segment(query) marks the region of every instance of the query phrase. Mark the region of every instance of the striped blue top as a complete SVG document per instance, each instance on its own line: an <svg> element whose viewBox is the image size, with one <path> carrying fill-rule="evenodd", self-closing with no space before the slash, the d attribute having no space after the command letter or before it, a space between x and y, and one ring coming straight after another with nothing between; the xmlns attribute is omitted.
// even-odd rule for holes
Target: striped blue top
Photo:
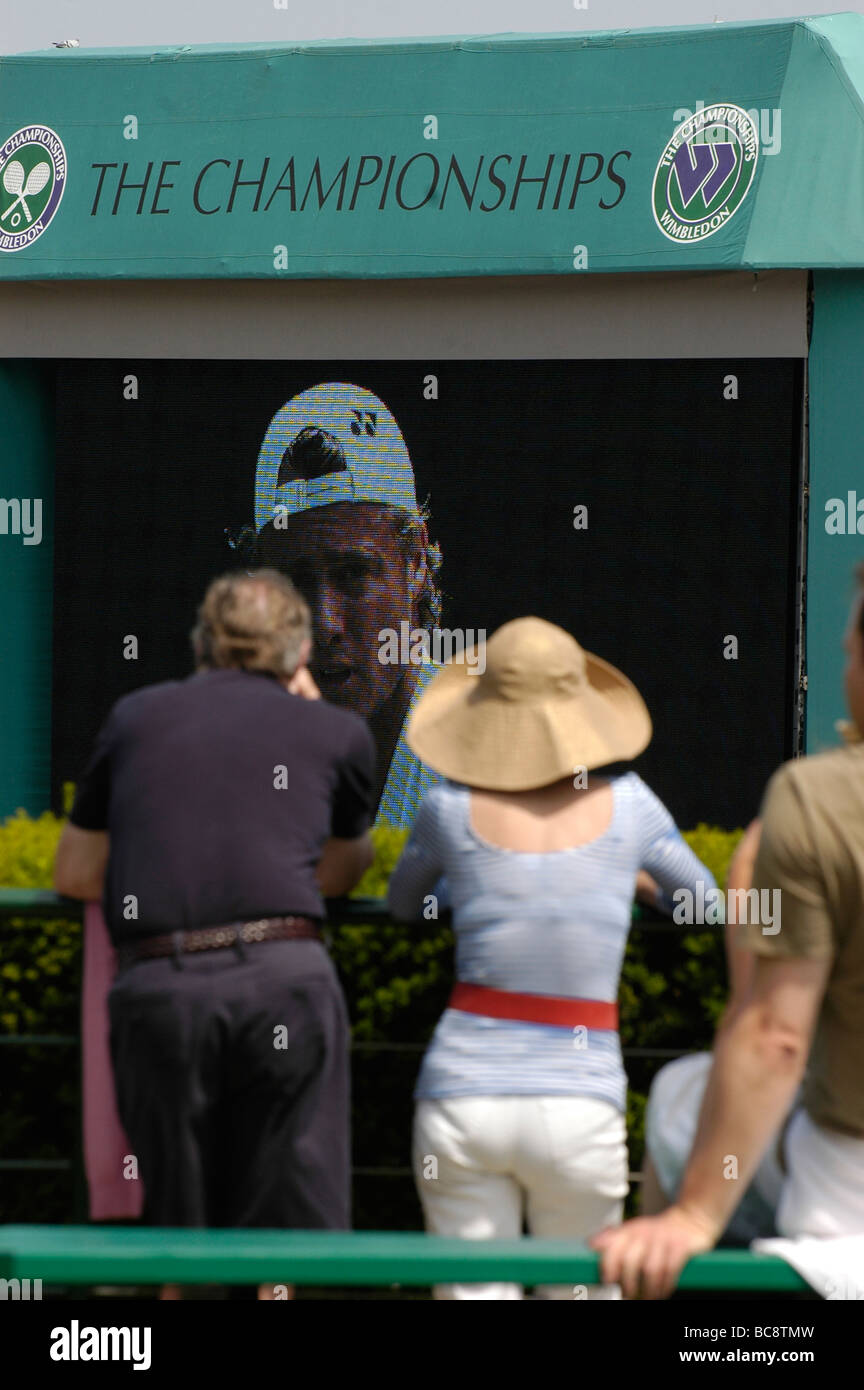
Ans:
<svg viewBox="0 0 864 1390"><path fill-rule="evenodd" d="M391 914L403 920L417 920L440 875L446 875L453 915L457 980L502 990L615 1002L631 917L637 870L646 868L669 897L677 889L715 888L713 877L685 843L665 806L635 772L612 778L613 814L606 832L581 846L546 853L517 851L493 846L478 836L470 822L470 789L445 780L425 793L411 835L389 884ZM489 1018L447 1008L440 1019L422 1063L414 1098L504 1094L583 1095L606 1100L625 1110L626 1084L618 1033Z"/></svg>

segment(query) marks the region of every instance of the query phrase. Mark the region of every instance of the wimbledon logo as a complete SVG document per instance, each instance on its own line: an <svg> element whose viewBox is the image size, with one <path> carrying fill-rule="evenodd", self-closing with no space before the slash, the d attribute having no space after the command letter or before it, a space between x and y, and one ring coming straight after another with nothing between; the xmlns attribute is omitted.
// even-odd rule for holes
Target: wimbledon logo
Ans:
<svg viewBox="0 0 864 1390"><path fill-rule="evenodd" d="M66 179L66 155L62 142L53 130L40 124L18 129L0 148L0 252L15 252L30 245L41 236L55 216L63 195Z"/></svg>
<svg viewBox="0 0 864 1390"><path fill-rule="evenodd" d="M678 127L666 147L656 169L652 190L652 203L655 222L664 236L675 241L700 241L712 235L730 220L742 203L752 183L759 154L758 130L748 113L740 107L721 103L704 108Z"/></svg>

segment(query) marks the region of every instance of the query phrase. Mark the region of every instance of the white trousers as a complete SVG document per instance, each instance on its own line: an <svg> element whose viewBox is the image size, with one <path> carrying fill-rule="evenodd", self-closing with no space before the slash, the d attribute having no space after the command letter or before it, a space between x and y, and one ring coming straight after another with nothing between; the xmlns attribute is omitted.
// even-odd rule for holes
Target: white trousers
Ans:
<svg viewBox="0 0 864 1390"><path fill-rule="evenodd" d="M628 1159L624 1116L610 1103L584 1096L494 1096L418 1101L415 1112L413 1143L414 1174L429 1232L469 1239L519 1238L523 1233L523 1222L533 1236L584 1241L608 1225L619 1224L628 1187ZM434 1298L452 1300L519 1300L524 1296L519 1284L473 1284L436 1286ZM567 1285L538 1287L538 1297L560 1299L608 1299L621 1297L617 1287Z"/></svg>
<svg viewBox="0 0 864 1390"><path fill-rule="evenodd" d="M802 1109L796 1114L787 1131L785 1149L788 1174L781 1193L777 1219L777 1229L783 1236L829 1238L848 1236L864 1236L864 1140L817 1126Z"/></svg>
<svg viewBox="0 0 864 1390"><path fill-rule="evenodd" d="M787 1131L785 1146L788 1174L781 1193L776 1225L784 1238L756 1241L753 1247L785 1258L824 1299L864 1301L864 1139L835 1132L815 1124L802 1109L796 1114Z"/></svg>

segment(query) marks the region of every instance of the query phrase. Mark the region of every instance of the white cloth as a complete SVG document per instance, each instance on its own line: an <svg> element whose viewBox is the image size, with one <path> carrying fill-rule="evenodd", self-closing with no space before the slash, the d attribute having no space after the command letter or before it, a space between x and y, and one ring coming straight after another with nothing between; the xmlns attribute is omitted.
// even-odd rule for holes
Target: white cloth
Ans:
<svg viewBox="0 0 864 1390"><path fill-rule="evenodd" d="M690 1156L702 1103L713 1059L712 1053L695 1053L678 1058L659 1069L650 1088L645 1117L646 1150L653 1163L660 1187L670 1202L675 1200ZM774 1216L783 1183L783 1175L776 1157L776 1144L773 1140L724 1233L727 1238L745 1245L757 1237L773 1236L775 1228Z"/></svg>
<svg viewBox="0 0 864 1390"><path fill-rule="evenodd" d="M815 1124L804 1111L799 1111L788 1128L785 1145L788 1175L782 1189L777 1216L777 1228L785 1238L756 1240L750 1248L779 1256L791 1264L824 1299L864 1301L864 1139L837 1133Z"/></svg>
<svg viewBox="0 0 864 1390"><path fill-rule="evenodd" d="M628 1187L628 1159L624 1117L612 1103L589 1097L496 1095L419 1100L415 1109L413 1157L415 1177L429 1232L468 1239L520 1238L525 1223L532 1236L585 1241L606 1226L619 1224ZM434 1298L452 1300L519 1300L524 1296L519 1284L438 1285ZM619 1299L618 1286L563 1286L538 1287L537 1296L550 1299Z"/></svg>

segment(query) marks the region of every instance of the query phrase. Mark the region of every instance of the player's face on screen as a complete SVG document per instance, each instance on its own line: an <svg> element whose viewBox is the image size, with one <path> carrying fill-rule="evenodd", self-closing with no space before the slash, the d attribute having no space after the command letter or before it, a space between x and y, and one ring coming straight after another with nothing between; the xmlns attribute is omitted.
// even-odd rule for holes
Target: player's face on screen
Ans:
<svg viewBox="0 0 864 1390"><path fill-rule="evenodd" d="M309 603L313 619L313 651L310 670L324 698L369 718L392 693L404 670L398 665L380 663L378 658L381 645L378 634L384 628L398 628L401 621L413 622L409 571L391 510L375 503L342 502L281 517L278 529L272 521L260 532L260 562L288 575Z"/></svg>

